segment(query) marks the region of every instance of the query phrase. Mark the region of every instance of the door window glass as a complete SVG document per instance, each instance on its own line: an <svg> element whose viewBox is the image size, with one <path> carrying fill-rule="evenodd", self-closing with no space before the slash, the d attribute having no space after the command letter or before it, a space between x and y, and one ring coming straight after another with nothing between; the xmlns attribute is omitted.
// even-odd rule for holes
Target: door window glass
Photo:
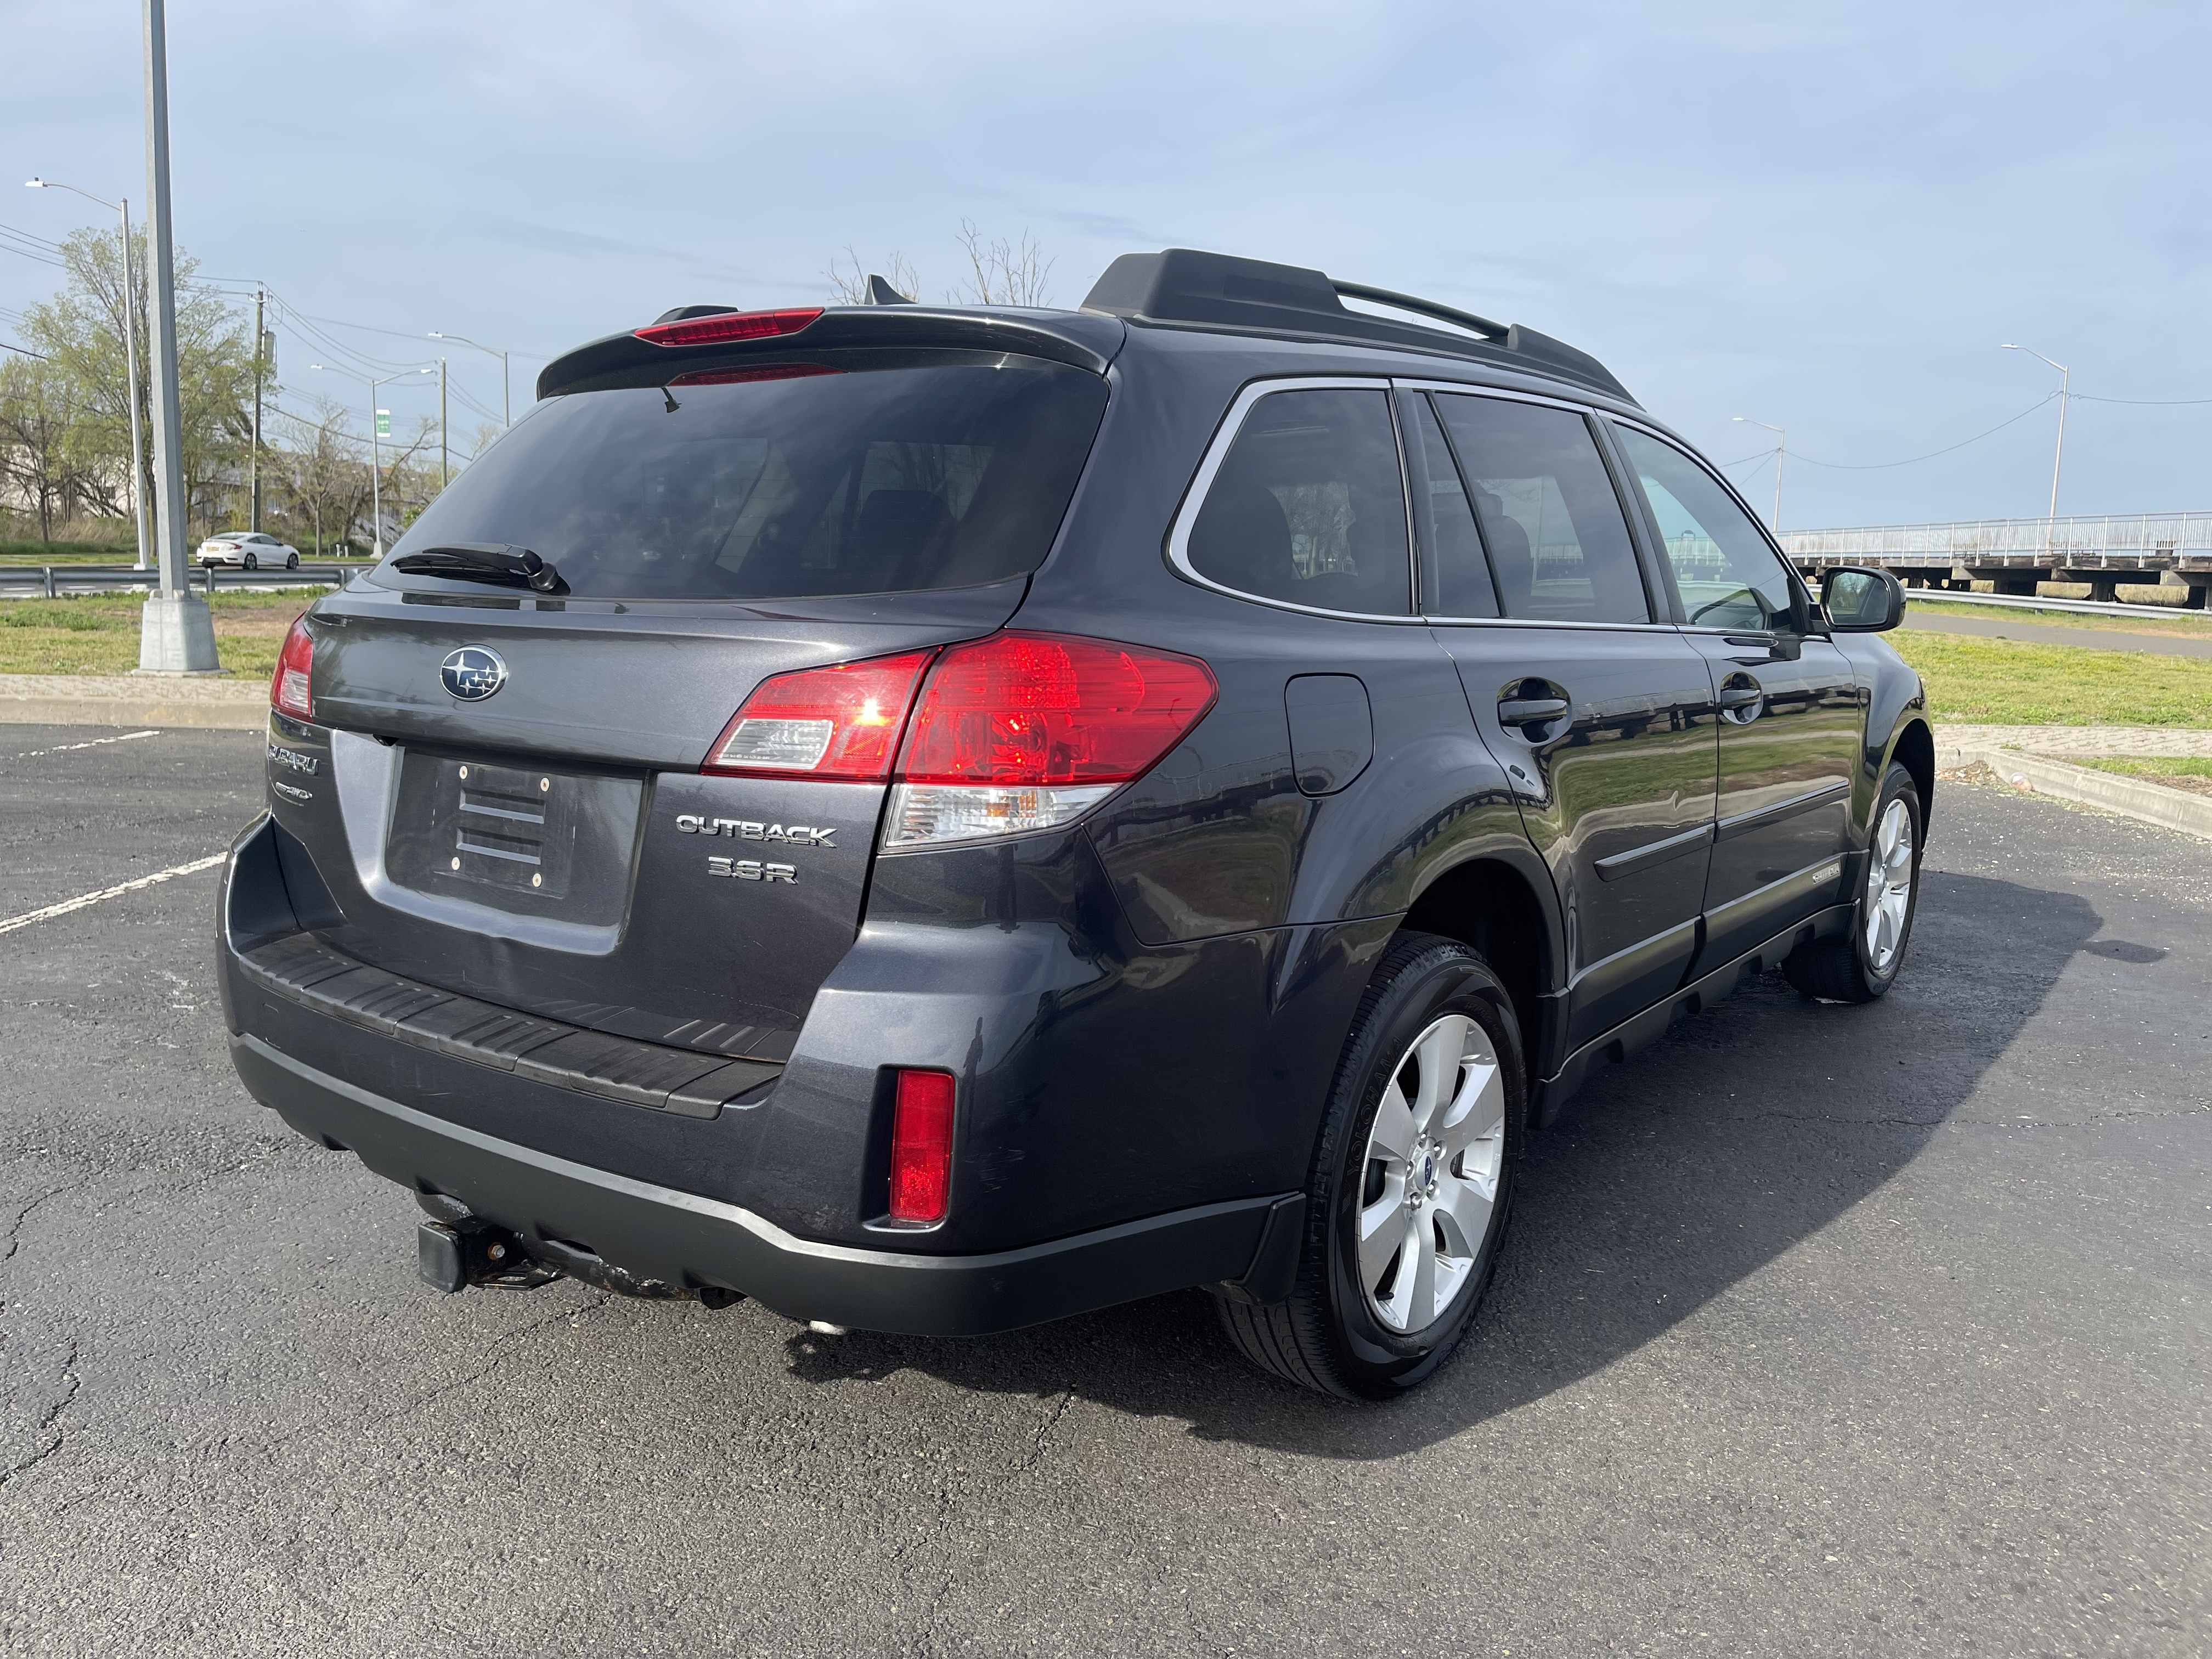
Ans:
<svg viewBox="0 0 2212 1659"><path fill-rule="evenodd" d="M1719 629L1804 632L1808 617L1797 586L1755 523L1711 474L1675 447L1634 428L1618 428L1623 447L1649 501L1686 620L1692 625Z"/></svg>
<svg viewBox="0 0 2212 1659"><path fill-rule="evenodd" d="M1213 581L1246 593L1328 610L1379 615L1406 615L1410 608L1410 555L1401 465L1386 394L1382 390L1312 389L1270 394L1254 404L1210 489L1188 540L1191 568Z"/></svg>
<svg viewBox="0 0 2212 1659"><path fill-rule="evenodd" d="M1641 623L1651 620L1644 586L1621 506L1589 428L1579 413L1548 406L1473 396L1442 395L1436 401L1464 470L1506 617L1596 623Z"/></svg>
<svg viewBox="0 0 2212 1659"><path fill-rule="evenodd" d="M1423 550L1422 610L1428 615L1449 617L1494 617L1499 615L1490 573L1470 503L1442 428L1425 395L1415 392L1401 400L1419 542Z"/></svg>

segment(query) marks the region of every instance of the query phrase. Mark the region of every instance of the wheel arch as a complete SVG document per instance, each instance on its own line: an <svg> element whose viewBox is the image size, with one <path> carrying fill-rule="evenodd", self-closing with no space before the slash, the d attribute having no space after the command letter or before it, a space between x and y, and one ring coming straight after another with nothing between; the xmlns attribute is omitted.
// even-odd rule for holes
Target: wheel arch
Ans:
<svg viewBox="0 0 2212 1659"><path fill-rule="evenodd" d="M1921 801L1922 834L1925 834L1927 822L1932 816L1932 803L1936 777L1936 753L1932 731L1926 722L1917 718L1907 721L1897 732L1892 743L1889 758L1904 766L1912 777Z"/></svg>
<svg viewBox="0 0 2212 1659"><path fill-rule="evenodd" d="M1480 952L1512 995L1531 1086L1543 1074L1550 1033L1547 1027L1555 1008L1564 951L1547 873L1539 867L1542 885L1511 860L1495 856L1479 856L1440 872L1418 895L1401 921L1401 930L1431 933L1457 940Z"/></svg>

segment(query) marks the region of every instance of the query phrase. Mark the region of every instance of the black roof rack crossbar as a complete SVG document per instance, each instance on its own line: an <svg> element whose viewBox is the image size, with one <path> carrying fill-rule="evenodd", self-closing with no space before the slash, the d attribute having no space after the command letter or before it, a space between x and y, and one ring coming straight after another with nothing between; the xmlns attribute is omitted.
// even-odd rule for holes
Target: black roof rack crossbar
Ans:
<svg viewBox="0 0 2212 1659"><path fill-rule="evenodd" d="M1446 321L1502 342L1510 332L1510 325L1425 300L1368 285L1330 279L1333 289L1339 295L1359 299Z"/></svg>

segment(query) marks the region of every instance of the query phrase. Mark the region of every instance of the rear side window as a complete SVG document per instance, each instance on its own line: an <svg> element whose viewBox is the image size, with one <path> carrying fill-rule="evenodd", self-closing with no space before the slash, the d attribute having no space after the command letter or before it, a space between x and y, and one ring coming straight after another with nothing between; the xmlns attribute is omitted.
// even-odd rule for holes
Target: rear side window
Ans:
<svg viewBox="0 0 2212 1659"><path fill-rule="evenodd" d="M1649 602L1621 505L1583 417L1572 410L1497 398L1448 393L1435 399L1466 475L1505 616L1540 620L1600 623L1650 622Z"/></svg>
<svg viewBox="0 0 2212 1659"><path fill-rule="evenodd" d="M1188 540L1190 567L1212 581L1248 594L1317 608L1363 614L1401 616L1410 614L1412 563L1396 439L1384 390L1334 389L1287 390L1254 403L1210 488Z"/></svg>
<svg viewBox="0 0 2212 1659"><path fill-rule="evenodd" d="M501 543L537 551L580 597L750 600L928 590L987 583L1033 571L1048 551L1101 419L1108 394L1101 378L1068 367L944 366L844 373L817 368L733 371L726 382L571 393L542 404L441 494L392 550L395 556L448 543Z"/></svg>
<svg viewBox="0 0 2212 1659"><path fill-rule="evenodd" d="M1808 608L1783 562L1756 526L1722 485L1693 460L1668 444L1632 428L1616 427L1625 453L1638 476L1689 623L1706 628L1804 633L1809 622Z"/></svg>

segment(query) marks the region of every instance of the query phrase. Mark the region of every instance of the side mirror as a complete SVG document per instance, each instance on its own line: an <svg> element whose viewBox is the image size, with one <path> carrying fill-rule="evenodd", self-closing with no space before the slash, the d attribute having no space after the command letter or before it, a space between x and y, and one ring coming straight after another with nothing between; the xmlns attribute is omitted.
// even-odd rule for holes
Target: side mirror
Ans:
<svg viewBox="0 0 2212 1659"><path fill-rule="evenodd" d="M1826 570L1821 578L1821 600L1832 630L1839 632L1876 632L1892 630L1900 625L1905 608L1905 594L1900 580L1887 571L1871 568L1844 566Z"/></svg>

